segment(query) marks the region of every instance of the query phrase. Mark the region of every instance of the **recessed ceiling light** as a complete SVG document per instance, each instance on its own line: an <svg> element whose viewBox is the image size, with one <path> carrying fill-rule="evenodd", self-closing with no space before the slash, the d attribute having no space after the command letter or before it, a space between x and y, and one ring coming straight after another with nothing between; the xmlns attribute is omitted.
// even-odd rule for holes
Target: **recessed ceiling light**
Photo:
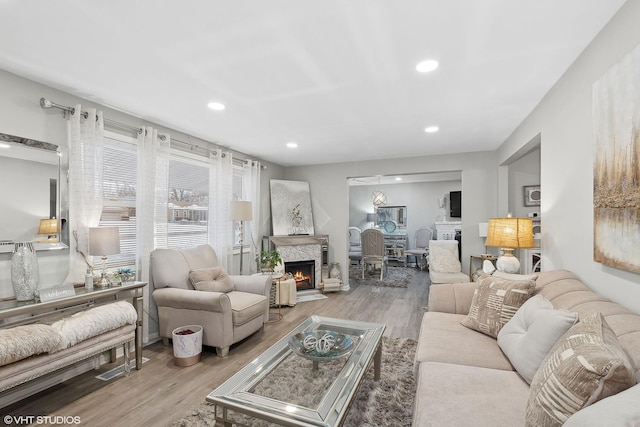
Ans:
<svg viewBox="0 0 640 427"><path fill-rule="evenodd" d="M439 65L438 61L432 60L426 60L421 62L416 65L416 70L419 72L423 73L430 72L436 69Z"/></svg>
<svg viewBox="0 0 640 427"><path fill-rule="evenodd" d="M207 107L215 111L221 111L225 110L226 106L223 104L219 102L210 102Z"/></svg>
<svg viewBox="0 0 640 427"><path fill-rule="evenodd" d="M298 146L299 145L295 142L289 142L285 145L289 148L297 148Z"/></svg>
<svg viewBox="0 0 640 427"><path fill-rule="evenodd" d="M397 177L396 176L395 181L402 181L402 177Z"/></svg>
<svg viewBox="0 0 640 427"><path fill-rule="evenodd" d="M438 126L428 126L430 127L426 127L425 130L426 133L434 133L440 130Z"/></svg>
<svg viewBox="0 0 640 427"><path fill-rule="evenodd" d="M1 143L0 144L0 148L10 148L10 145L9 144Z"/></svg>

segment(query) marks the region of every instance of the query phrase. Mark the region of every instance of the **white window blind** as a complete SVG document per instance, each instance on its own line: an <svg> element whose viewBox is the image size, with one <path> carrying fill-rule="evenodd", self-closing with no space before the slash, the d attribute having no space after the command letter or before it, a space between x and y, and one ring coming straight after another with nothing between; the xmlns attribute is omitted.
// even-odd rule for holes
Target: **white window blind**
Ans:
<svg viewBox="0 0 640 427"><path fill-rule="evenodd" d="M109 256L106 264L108 269L123 268L135 268L136 246L136 183L137 157L134 139L127 137L105 132L103 158L103 179L104 183L103 196L103 209L99 226L119 226L121 254ZM99 257L94 257L94 263L97 267L102 265Z"/></svg>
<svg viewBox="0 0 640 427"><path fill-rule="evenodd" d="M171 155L169 166L168 235L168 247L176 249L196 246L208 243L209 193L209 175L208 164L204 158L195 155L174 151Z"/></svg>

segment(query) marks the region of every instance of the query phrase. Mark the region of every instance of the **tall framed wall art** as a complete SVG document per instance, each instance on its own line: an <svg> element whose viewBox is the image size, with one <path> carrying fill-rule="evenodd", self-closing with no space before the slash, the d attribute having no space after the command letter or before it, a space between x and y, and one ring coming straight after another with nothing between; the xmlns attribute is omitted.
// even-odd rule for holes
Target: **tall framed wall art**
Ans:
<svg viewBox="0 0 640 427"><path fill-rule="evenodd" d="M594 166L593 198L594 208L594 260L603 264L625 270L640 273L640 72L640 45L604 74L593 86Z"/></svg>

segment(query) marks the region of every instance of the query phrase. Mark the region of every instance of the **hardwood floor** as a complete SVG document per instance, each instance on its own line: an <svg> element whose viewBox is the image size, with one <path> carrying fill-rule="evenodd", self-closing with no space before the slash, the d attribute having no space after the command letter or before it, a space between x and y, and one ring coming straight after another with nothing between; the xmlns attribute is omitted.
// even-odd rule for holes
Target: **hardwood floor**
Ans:
<svg viewBox="0 0 640 427"><path fill-rule="evenodd" d="M144 426L166 426L186 415L204 401L206 395L309 316L315 314L323 316L383 323L387 325L384 336L417 339L422 315L427 304L428 290L428 272L417 271L407 288L357 286L346 292L327 293L328 299L300 303L293 307L282 307L283 319L266 325L264 330L231 347L230 355L223 359L217 357L214 349L205 347L201 362L189 367L178 367L174 365L172 347L164 347L160 341L145 347L143 356L150 359L139 372L134 370L129 377L121 376L106 382L93 378L121 363L103 365L99 370L86 373L1 410L2 415L79 417L83 426L110 426L114 424Z"/></svg>

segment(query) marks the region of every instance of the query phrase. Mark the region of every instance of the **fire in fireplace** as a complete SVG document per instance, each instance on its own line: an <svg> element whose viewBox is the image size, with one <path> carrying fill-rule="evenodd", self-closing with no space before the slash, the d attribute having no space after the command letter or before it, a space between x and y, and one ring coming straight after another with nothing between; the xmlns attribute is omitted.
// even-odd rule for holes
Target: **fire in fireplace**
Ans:
<svg viewBox="0 0 640 427"><path fill-rule="evenodd" d="M304 261L299 261L285 262L285 273L291 273L296 282L296 289L299 290L315 289L315 260L306 260Z"/></svg>

